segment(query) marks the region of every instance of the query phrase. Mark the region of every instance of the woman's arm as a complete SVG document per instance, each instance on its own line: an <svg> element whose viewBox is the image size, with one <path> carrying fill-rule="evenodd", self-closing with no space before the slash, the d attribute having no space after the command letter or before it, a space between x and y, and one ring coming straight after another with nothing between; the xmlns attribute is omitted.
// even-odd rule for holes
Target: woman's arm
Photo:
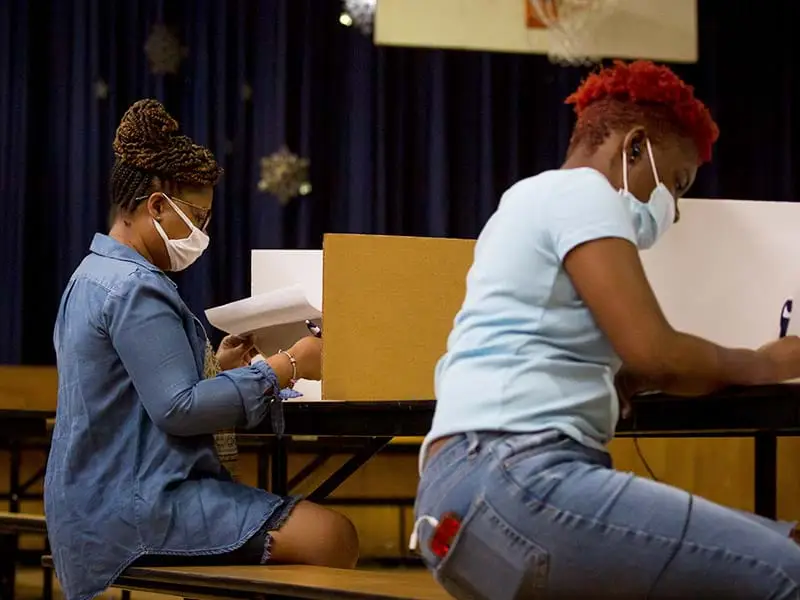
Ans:
<svg viewBox="0 0 800 600"><path fill-rule="evenodd" d="M104 305L104 316L111 341L131 379L150 417L159 428L173 435L186 436L212 433L221 429L243 426L252 427L261 422L267 411L269 397L276 395L292 376L292 366L287 356L279 355L254 365L227 371L211 379L202 380L175 300L163 288L164 283L149 273L133 274L121 287L110 292Z"/></svg>
<svg viewBox="0 0 800 600"><path fill-rule="evenodd" d="M685 378L679 379L640 374L623 365L622 369L617 373L616 380L617 389L626 394L628 398L646 392L660 392L676 396L685 396L689 397L706 395L718 390L719 386L704 380Z"/></svg>
<svg viewBox="0 0 800 600"><path fill-rule="evenodd" d="M695 336L676 331L668 323L648 282L636 247L627 240L609 237L595 240L576 246L565 256L563 264L573 284L625 365L640 378L664 391L689 395L702 395L728 385L745 385L775 383L800 376L800 341L796 338L785 338L760 350L726 348Z"/></svg>

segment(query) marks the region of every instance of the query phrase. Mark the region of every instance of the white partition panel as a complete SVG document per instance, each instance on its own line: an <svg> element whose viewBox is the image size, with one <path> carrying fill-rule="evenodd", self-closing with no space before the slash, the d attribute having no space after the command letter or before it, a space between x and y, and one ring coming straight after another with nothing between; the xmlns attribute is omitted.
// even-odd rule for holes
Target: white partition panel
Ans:
<svg viewBox="0 0 800 600"><path fill-rule="evenodd" d="M653 248L641 254L648 277L669 320L676 329L703 336L723 345L749 347L758 346L778 336L780 313L784 301L800 291L800 204L777 202L705 199L687 199L680 202L681 218Z"/></svg>

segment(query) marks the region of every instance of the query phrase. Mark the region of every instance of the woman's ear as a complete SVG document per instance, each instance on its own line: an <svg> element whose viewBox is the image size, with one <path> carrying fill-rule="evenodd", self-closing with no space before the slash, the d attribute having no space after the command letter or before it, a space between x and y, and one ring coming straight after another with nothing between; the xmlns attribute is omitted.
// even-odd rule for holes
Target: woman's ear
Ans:
<svg viewBox="0 0 800 600"><path fill-rule="evenodd" d="M627 158L628 163L632 166L640 160L645 152L646 134L644 127L638 126L629 131L626 135L623 141L623 149Z"/></svg>
<svg viewBox="0 0 800 600"><path fill-rule="evenodd" d="M146 202L146 210L154 220L160 220L162 214L165 209L165 201L163 193L159 192L153 192L148 198Z"/></svg>

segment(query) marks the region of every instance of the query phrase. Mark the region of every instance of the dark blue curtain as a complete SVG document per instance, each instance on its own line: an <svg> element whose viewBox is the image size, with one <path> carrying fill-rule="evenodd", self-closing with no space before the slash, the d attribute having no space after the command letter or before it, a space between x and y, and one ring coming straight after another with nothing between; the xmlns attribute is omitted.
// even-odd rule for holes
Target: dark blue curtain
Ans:
<svg viewBox="0 0 800 600"><path fill-rule="evenodd" d="M502 190L516 179L559 165L565 151L573 118L562 101L586 73L550 65L545 57L374 47L370 39L338 24L339 0L53 0L49 2L2 0L0 7L0 260L0 363L52 363L51 330L61 289L85 253L94 231L107 229L107 179L112 160L110 145L117 122L128 105L141 97L161 98L191 136L212 148L227 169L216 197L211 248L197 266L179 278L182 293L194 310L245 296L249 289L250 248L318 247L325 231L474 237L493 210ZM791 201L797 199L798 120L791 111L800 101L800 74L794 67L800 44L794 30L798 8L793 0L774 0L768 6L742 0L735 9L717 0L699 0L700 62L674 67L710 106L723 130L713 165L702 170L692 195ZM312 194L284 205L257 190L259 159L285 145L311 160ZM171 25L188 51L178 75L155 76L150 71L143 47L154 23ZM98 79L109 84L106 99L95 94Z"/></svg>

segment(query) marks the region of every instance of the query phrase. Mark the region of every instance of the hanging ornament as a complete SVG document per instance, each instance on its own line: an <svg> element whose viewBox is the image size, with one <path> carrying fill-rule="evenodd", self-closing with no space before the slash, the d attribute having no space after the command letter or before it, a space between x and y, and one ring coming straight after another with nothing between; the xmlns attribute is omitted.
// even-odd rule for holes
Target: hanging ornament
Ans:
<svg viewBox="0 0 800 600"><path fill-rule="evenodd" d="M258 189L263 192L271 193L278 198L282 205L286 205L293 197L308 195L311 191L311 185L309 181L309 160L299 157L290 151L286 146L282 146L278 151L261 159L261 177L258 183Z"/></svg>
<svg viewBox="0 0 800 600"><path fill-rule="evenodd" d="M109 90L107 83L101 78L100 78L95 81L94 86L94 94L97 99L103 100L107 99Z"/></svg>
<svg viewBox="0 0 800 600"><path fill-rule="evenodd" d="M182 46L177 36L165 24L154 24L144 46L144 50L150 64L151 72L156 75L177 74L182 61L188 54L188 49Z"/></svg>
<svg viewBox="0 0 800 600"><path fill-rule="evenodd" d="M241 99L245 102L250 101L253 95L253 88L246 82L242 84L240 91Z"/></svg>
<svg viewBox="0 0 800 600"><path fill-rule="evenodd" d="M372 35L377 0L343 0L343 5L344 9L339 19L341 24L347 26L354 26L366 35Z"/></svg>

